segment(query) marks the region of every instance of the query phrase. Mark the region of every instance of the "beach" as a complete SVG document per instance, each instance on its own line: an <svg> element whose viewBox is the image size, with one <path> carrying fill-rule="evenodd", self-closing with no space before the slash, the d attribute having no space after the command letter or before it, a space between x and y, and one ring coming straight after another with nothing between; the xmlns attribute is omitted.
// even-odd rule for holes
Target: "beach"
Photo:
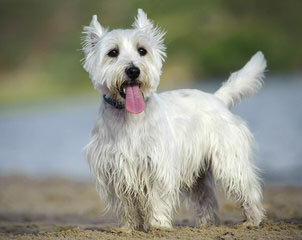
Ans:
<svg viewBox="0 0 302 240"><path fill-rule="evenodd" d="M136 231L128 233L117 227L117 220L112 214L102 215L103 206L97 194L93 183L89 181L82 181L68 180L61 178L39 178L35 179L19 176L1 176L0 181L0 239L47 239L51 240L60 239L185 239L302 239L302 186L264 185L264 206L266 210L266 218L259 227L246 227L242 224L243 218L241 209L231 201L225 199L224 195L219 186L217 191L220 207L219 216L221 221L219 226L194 227L194 220L193 213L187 209L181 207L175 217L173 229L169 230L152 229L148 232Z"/></svg>

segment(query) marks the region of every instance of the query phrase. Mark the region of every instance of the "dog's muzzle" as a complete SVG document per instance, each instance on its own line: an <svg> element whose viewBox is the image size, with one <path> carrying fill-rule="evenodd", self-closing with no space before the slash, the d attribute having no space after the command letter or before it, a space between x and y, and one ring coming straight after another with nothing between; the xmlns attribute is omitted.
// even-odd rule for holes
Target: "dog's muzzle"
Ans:
<svg viewBox="0 0 302 240"><path fill-rule="evenodd" d="M140 73L140 69L135 66L131 66L125 69L125 73L128 78L128 79L124 81L119 91L120 95L124 98L125 98L125 106L126 110L130 113L136 114L140 113L144 110L145 106L145 104L144 100L140 91L140 87L141 85L139 79Z"/></svg>
<svg viewBox="0 0 302 240"><path fill-rule="evenodd" d="M140 69L138 67L134 66L131 66L125 69L125 73L128 78L126 81L124 81L121 87L119 90L120 95L124 98L126 98L126 94L125 90L127 85L133 86L134 85L138 85L140 88L140 81L137 80L140 74Z"/></svg>
<svg viewBox="0 0 302 240"><path fill-rule="evenodd" d="M131 82L136 80L139 76L140 74L140 70L139 68L135 66L131 66L131 67L126 68L125 72L128 77L129 77Z"/></svg>

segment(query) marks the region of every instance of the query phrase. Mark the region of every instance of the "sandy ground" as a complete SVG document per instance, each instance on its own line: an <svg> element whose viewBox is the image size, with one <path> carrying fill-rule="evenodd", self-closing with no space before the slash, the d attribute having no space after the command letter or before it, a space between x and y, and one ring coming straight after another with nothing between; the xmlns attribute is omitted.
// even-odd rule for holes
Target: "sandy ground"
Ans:
<svg viewBox="0 0 302 240"><path fill-rule="evenodd" d="M10 176L0 178L0 239L45 239L49 240L62 239L187 239L302 239L302 187L292 186L278 186L268 185L264 187L264 204L267 211L267 219L258 227L244 227L241 223L243 219L240 209L231 202L226 200L219 190L221 225L199 228L193 227L194 222L191 211L180 209L179 213L175 218L174 227L171 231L154 229L147 232L134 231L130 233L125 233L116 227L116 218L109 215L105 216L100 215L102 207L92 183L75 182L59 179L29 179L24 177Z"/></svg>

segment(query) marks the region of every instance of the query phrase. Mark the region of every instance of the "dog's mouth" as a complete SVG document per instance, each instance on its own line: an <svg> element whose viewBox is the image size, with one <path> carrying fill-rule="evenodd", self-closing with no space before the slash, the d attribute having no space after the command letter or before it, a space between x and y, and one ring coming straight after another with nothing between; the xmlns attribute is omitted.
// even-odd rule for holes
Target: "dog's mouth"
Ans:
<svg viewBox="0 0 302 240"><path fill-rule="evenodd" d="M141 84L139 81L129 82L125 81L127 82L124 82L119 90L120 95L125 99L125 107L128 112L133 114L137 114L141 113L144 109L145 107L145 103L140 90Z"/></svg>

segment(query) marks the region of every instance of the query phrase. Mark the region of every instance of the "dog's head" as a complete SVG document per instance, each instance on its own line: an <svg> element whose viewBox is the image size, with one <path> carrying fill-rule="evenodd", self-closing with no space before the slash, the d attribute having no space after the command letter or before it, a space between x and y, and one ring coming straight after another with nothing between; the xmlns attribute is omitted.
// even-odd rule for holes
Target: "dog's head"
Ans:
<svg viewBox="0 0 302 240"><path fill-rule="evenodd" d="M100 25L95 14L89 26L84 27L85 38L83 50L85 54L83 67L89 74L95 88L102 93L116 101L124 103L128 111L132 113L138 113L144 110L144 101L157 89L160 79L162 64L166 56L165 49L163 42L164 33L149 20L143 10L138 9L138 14L132 26L132 29L118 29L110 31Z"/></svg>

